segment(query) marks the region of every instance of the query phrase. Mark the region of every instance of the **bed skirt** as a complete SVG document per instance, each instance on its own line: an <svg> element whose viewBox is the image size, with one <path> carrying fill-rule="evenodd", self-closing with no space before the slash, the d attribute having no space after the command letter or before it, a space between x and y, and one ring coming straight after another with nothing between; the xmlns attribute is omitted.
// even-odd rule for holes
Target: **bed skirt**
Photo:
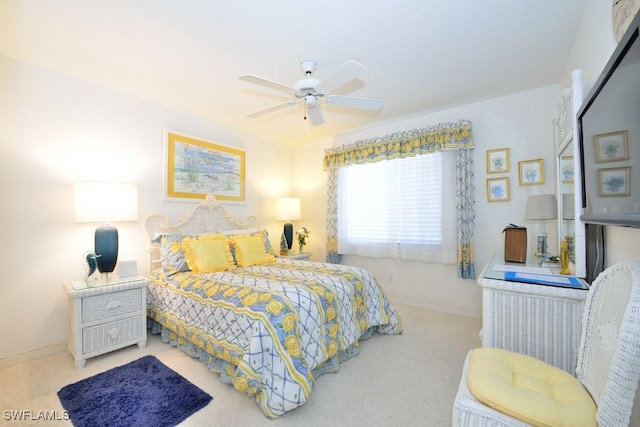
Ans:
<svg viewBox="0 0 640 427"><path fill-rule="evenodd" d="M254 392L247 389L243 390L233 383L234 374L236 366L222 359L210 354L204 349L194 344L178 334L154 320L148 317L147 320L147 327L153 335L160 334L162 341L205 363L209 371L218 374L221 381L226 384L233 385L237 390L254 397L259 401L259 395L260 391ZM334 373L339 371L341 363L359 354L359 341L369 339L379 327L371 327L362 334L359 340L346 349L339 352L311 371L313 375L314 380L326 373Z"/></svg>

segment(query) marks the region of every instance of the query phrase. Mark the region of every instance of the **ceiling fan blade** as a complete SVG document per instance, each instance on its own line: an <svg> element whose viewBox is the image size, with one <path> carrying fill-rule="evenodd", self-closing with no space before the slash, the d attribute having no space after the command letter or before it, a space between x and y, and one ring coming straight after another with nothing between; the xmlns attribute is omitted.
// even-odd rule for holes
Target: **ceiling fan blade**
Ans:
<svg viewBox="0 0 640 427"><path fill-rule="evenodd" d="M323 115L321 109L319 105L317 105L313 108L309 108L306 113L312 125L315 126L322 124L324 122Z"/></svg>
<svg viewBox="0 0 640 427"><path fill-rule="evenodd" d="M282 103L276 104L266 108L250 113L245 116L248 118L255 118L264 114L268 113L290 106L294 105L300 102L300 100L292 100L294 101L289 101Z"/></svg>
<svg viewBox="0 0 640 427"><path fill-rule="evenodd" d="M372 110L378 110L382 108L383 104L383 99L377 98L371 98L350 96L336 95L330 95L325 98L325 103L336 105L354 108L358 108Z"/></svg>
<svg viewBox="0 0 640 427"><path fill-rule="evenodd" d="M367 69L356 61L349 60L317 85L315 90L318 90L330 92L338 88L343 86L353 80L361 78L366 74Z"/></svg>
<svg viewBox="0 0 640 427"><path fill-rule="evenodd" d="M287 93L296 92L296 89L286 85L273 81L254 75L250 74L246 74L239 77L239 79L244 80L248 82L260 85L269 87L276 90L285 92Z"/></svg>

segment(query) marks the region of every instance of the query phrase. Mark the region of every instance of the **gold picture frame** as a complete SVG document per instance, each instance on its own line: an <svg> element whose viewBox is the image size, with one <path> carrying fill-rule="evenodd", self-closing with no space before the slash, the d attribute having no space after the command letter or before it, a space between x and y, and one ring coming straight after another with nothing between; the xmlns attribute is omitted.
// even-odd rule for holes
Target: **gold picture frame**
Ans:
<svg viewBox="0 0 640 427"><path fill-rule="evenodd" d="M562 156L560 159L560 171L562 183L574 183L575 167L574 156Z"/></svg>
<svg viewBox="0 0 640 427"><path fill-rule="evenodd" d="M598 180L598 195L601 197L622 197L630 195L630 167L622 167L618 168L611 168L599 169L597 170Z"/></svg>
<svg viewBox="0 0 640 427"><path fill-rule="evenodd" d="M628 141L628 133L625 129L625 131L612 132L603 134L594 135L594 150L596 163L601 163L625 160L629 160Z"/></svg>
<svg viewBox="0 0 640 427"><path fill-rule="evenodd" d="M521 186L534 185L540 185L544 184L544 159L534 159L532 160L527 160L518 162L519 179L519 183Z"/></svg>
<svg viewBox="0 0 640 427"><path fill-rule="evenodd" d="M486 165L488 174L497 173L505 173L509 172L509 148L501 148L499 149L492 149L486 151Z"/></svg>
<svg viewBox="0 0 640 427"><path fill-rule="evenodd" d="M487 202L501 202L510 200L510 194L509 177L503 177L499 178L494 178L488 179L486 180Z"/></svg>
<svg viewBox="0 0 640 427"><path fill-rule="evenodd" d="M166 199L185 200L204 199L207 194L215 194L216 200L230 202L245 202L245 151L213 143L206 140L169 131L165 131L165 156L163 184Z"/></svg>

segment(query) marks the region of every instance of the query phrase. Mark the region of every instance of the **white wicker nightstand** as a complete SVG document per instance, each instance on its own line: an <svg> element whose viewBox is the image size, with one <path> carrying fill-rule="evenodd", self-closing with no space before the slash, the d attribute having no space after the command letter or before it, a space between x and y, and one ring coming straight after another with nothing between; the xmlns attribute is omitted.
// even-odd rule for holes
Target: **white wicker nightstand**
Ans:
<svg viewBox="0 0 640 427"><path fill-rule="evenodd" d="M74 357L76 369L83 368L87 359L118 349L135 344L142 348L146 347L146 291L147 281L141 275L127 278L115 279L113 283L88 285L83 281L75 281L65 284L64 288L68 295L69 311L69 318L68 349Z"/></svg>
<svg viewBox="0 0 640 427"><path fill-rule="evenodd" d="M574 374L577 360L577 351L581 333L582 316L587 290L513 282L497 279L491 270L495 264L511 264L504 262L502 254L497 254L488 262L477 281L483 289L483 315L482 346L502 348L532 356Z"/></svg>

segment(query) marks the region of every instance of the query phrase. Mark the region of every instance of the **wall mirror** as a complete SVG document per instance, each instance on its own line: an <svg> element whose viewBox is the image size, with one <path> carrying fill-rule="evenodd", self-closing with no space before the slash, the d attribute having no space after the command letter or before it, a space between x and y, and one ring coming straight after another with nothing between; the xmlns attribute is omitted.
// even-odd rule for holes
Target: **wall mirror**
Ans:
<svg viewBox="0 0 640 427"><path fill-rule="evenodd" d="M563 100L560 105L559 115L556 124L557 201L558 205L558 253L560 253L561 241L566 239L572 266L571 271L578 277L586 277L586 235L584 223L580 220L581 208L581 184L580 155L577 140L576 114L582 103L581 70L575 70L572 74L572 89L563 94Z"/></svg>
<svg viewBox="0 0 640 427"><path fill-rule="evenodd" d="M573 138L569 138L559 151L557 160L558 164L558 231L559 241L566 240L571 262L575 262L575 169L574 145ZM560 247L557 252L560 253Z"/></svg>

